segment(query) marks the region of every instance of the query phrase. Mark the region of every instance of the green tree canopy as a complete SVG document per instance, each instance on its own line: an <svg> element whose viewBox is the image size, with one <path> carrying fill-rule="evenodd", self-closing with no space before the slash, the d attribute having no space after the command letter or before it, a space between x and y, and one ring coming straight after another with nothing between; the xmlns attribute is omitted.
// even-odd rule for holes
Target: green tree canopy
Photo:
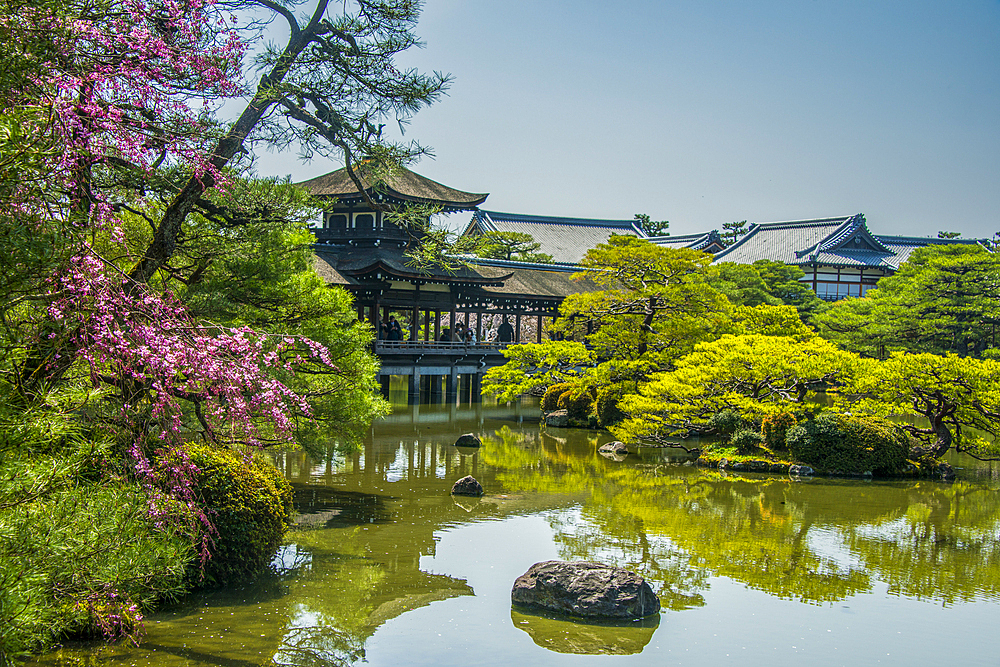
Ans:
<svg viewBox="0 0 1000 667"><path fill-rule="evenodd" d="M880 357L894 350L981 356L985 350L995 347L995 331L1000 310L1000 257L977 245L933 245L916 250L895 275L884 278L864 298L841 301L816 318L820 331L827 337L857 352Z"/></svg>
<svg viewBox="0 0 1000 667"><path fill-rule="evenodd" d="M725 335L716 340L697 344L693 352L678 360L673 370L655 376L634 395L627 395L618 406L630 418L611 430L618 437L630 442L640 438L660 440L676 433L685 433L693 427L704 427L716 413L733 411L747 418L761 417L775 412L790 411L805 415L818 409L809 401L829 384L851 376L859 360L853 355L814 335L778 336L754 334L738 336Z"/></svg>
<svg viewBox="0 0 1000 667"><path fill-rule="evenodd" d="M840 404L853 412L864 413L885 417L907 416L922 417L929 421L927 425L905 424L904 428L926 444L922 452L938 458L952 449L983 459L1000 459L1000 444L996 441L1000 432L1000 362L947 354L943 356L926 353L916 354L897 352L885 361L866 360L856 373L845 379Z"/></svg>
<svg viewBox="0 0 1000 667"><path fill-rule="evenodd" d="M486 232L475 239L475 245L473 251L478 257L540 263L552 263L553 259L552 255L539 252L541 246L530 234L517 232Z"/></svg>

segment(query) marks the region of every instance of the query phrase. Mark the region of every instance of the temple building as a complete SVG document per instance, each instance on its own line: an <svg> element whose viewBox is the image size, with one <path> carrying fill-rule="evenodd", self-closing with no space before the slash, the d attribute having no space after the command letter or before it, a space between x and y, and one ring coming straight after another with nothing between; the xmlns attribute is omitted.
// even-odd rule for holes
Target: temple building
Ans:
<svg viewBox="0 0 1000 667"><path fill-rule="evenodd" d="M915 249L931 245L968 244L985 244L981 239L946 239L877 235L869 230L864 215L860 213L852 216L793 221L751 224L746 234L731 246L715 255L715 262L730 262L748 264L764 259L799 266L805 273L802 281L808 283L819 297L829 300L863 296L883 277L895 273Z"/></svg>
<svg viewBox="0 0 1000 667"><path fill-rule="evenodd" d="M301 183L317 196L335 201L314 231L317 241L314 246L316 271L328 284L341 286L353 295L358 319L367 319L378 334L374 349L381 361L380 380L386 393L390 375L409 376L410 402L417 402L422 393L434 400L446 396L450 400L460 393L478 401L480 377L489 368L506 362L501 350L509 343L543 341L548 324L557 317L559 305L568 294L598 289L592 282L571 280L578 267L565 264L538 264L472 258L455 267L434 266L417 269L405 253L408 247L419 240L419 230L397 226L382 209L425 204L446 212L475 211L488 195L456 190L401 168L375 188L365 180L367 198L361 194L345 168ZM588 246L580 248L581 258Z"/></svg>

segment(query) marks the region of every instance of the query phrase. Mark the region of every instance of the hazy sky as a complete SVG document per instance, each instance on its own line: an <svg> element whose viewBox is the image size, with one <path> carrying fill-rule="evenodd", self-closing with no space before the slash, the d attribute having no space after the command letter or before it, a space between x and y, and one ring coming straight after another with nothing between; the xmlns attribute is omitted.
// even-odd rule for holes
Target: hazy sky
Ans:
<svg viewBox="0 0 1000 667"><path fill-rule="evenodd" d="M448 97L419 113L405 135L432 147L436 156L414 166L419 173L462 190L492 193L482 208L507 212L621 219L643 212L670 221L673 234L710 230L732 220L772 221L864 213L873 232L925 236L947 229L982 238L1000 230L1000 1L977 0L888 2L875 0L700 1L427 0L417 31L427 48L405 55L404 64L455 75ZM302 180L340 167L322 160L303 165L294 155L260 154L259 171Z"/></svg>

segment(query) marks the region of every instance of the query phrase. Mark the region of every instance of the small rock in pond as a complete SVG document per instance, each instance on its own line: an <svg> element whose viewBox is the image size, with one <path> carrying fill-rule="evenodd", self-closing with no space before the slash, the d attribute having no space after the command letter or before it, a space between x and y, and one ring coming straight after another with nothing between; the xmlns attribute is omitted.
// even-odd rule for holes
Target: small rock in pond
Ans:
<svg viewBox="0 0 1000 667"><path fill-rule="evenodd" d="M562 409L548 413L545 418L545 423L547 426L560 427L564 427L568 426L568 410Z"/></svg>
<svg viewBox="0 0 1000 667"><path fill-rule="evenodd" d="M789 475L798 476L810 476L814 474L814 471L811 467L803 465L791 465L788 471Z"/></svg>
<svg viewBox="0 0 1000 667"><path fill-rule="evenodd" d="M482 444L480 439L475 435L471 433L460 435L454 444L458 447L481 447Z"/></svg>
<svg viewBox="0 0 1000 667"><path fill-rule="evenodd" d="M515 581L511 594L512 603L527 608L546 610L578 617L611 619L640 618L660 612L660 600L641 576L625 569L594 562L545 561L532 565L527 572Z"/></svg>
<svg viewBox="0 0 1000 667"><path fill-rule="evenodd" d="M481 484L473 477L470 475L457 480L451 489L451 494L455 495L470 496L478 497L483 495L484 490Z"/></svg>
<svg viewBox="0 0 1000 667"><path fill-rule="evenodd" d="M602 454L623 455L628 454L629 452L625 444L619 441L611 441L613 442L605 443L598 448L598 452Z"/></svg>

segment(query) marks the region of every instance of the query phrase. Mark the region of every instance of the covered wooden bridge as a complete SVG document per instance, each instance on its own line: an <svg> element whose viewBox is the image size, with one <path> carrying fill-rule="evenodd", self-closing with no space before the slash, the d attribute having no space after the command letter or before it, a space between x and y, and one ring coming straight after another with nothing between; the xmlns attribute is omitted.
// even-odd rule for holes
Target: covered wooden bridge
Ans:
<svg viewBox="0 0 1000 667"><path fill-rule="evenodd" d="M314 228L316 269L328 284L341 286L353 294L358 317L369 321L378 335L374 351L381 360L380 381L386 394L392 374L409 378L409 402L416 403L423 396L433 401L478 400L482 374L490 368L504 363L503 347L516 342L540 342L547 337L546 328L558 314L558 306L568 294L597 289L591 282L570 279L580 269L574 264L538 264L497 260L473 259L466 265L451 271L440 268L416 270L406 257L406 247L414 240L410 230L401 229L367 203L343 169L303 183L317 195L336 200L320 226ZM367 192L377 203L395 207L428 203L444 211L474 210L488 195L461 192L402 169L385 183ZM470 339L456 337L456 330L472 330ZM392 323L399 325L394 335Z"/></svg>

